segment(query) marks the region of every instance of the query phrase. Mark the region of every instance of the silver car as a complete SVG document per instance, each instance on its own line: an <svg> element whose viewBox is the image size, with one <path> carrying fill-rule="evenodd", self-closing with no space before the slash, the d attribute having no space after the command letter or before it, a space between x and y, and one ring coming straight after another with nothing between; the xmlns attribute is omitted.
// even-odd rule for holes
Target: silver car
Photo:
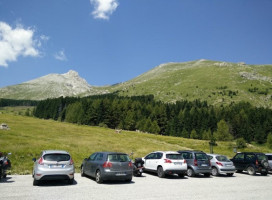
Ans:
<svg viewBox="0 0 272 200"><path fill-rule="evenodd" d="M210 160L212 167L212 175L214 176L218 176L220 174L228 174L226 175L231 176L235 173L236 169L235 166L234 166L232 161L230 161L227 157L223 155L213 154L207 154Z"/></svg>
<svg viewBox="0 0 272 200"><path fill-rule="evenodd" d="M269 171L272 171L272 153L267 153L264 155L266 155L268 160L269 166Z"/></svg>
<svg viewBox="0 0 272 200"><path fill-rule="evenodd" d="M110 152L97 152L92 154L89 158L85 158L82 163L81 168L81 176L85 176L85 175L89 176L94 177L97 183L101 183L106 180L122 180L127 182L131 182L133 173L133 165L128 155L124 153Z"/></svg>
<svg viewBox="0 0 272 200"><path fill-rule="evenodd" d="M34 163L33 172L33 185L37 185L41 182L39 181L48 180L68 180L68 184L73 184L74 180L74 174L75 172L74 163L70 155L67 151L55 150L44 150L38 159L34 158L33 159Z"/></svg>

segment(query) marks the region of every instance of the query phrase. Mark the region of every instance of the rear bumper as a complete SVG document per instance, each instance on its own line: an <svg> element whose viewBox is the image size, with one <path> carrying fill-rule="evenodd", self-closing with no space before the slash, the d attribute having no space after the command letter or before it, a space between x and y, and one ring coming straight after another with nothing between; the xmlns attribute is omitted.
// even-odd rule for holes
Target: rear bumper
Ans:
<svg viewBox="0 0 272 200"><path fill-rule="evenodd" d="M119 172L113 172L107 171L103 171L101 174L103 180L127 180L132 179L133 173L132 169L131 171Z"/></svg>
<svg viewBox="0 0 272 200"><path fill-rule="evenodd" d="M169 169L164 171L166 172L164 173L169 174L185 174L187 170L171 170Z"/></svg>
<svg viewBox="0 0 272 200"><path fill-rule="evenodd" d="M202 174L211 173L212 172L212 168L210 167L205 169L193 168L193 169L196 175L197 174Z"/></svg>
<svg viewBox="0 0 272 200"><path fill-rule="evenodd" d="M34 172L34 176L33 176L35 180L59 180L68 179L72 179L74 178L74 174L75 172L74 167L72 167L70 168L57 170L49 169L36 169Z"/></svg>

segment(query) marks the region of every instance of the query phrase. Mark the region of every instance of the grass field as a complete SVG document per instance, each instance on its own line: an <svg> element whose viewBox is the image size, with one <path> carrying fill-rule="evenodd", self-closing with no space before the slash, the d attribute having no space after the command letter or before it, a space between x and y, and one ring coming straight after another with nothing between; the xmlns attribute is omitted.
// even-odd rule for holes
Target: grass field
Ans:
<svg viewBox="0 0 272 200"><path fill-rule="evenodd" d="M133 157L142 157L152 151L159 150L168 150L195 149L209 152L209 141L197 140L164 136L128 131L122 131L119 135L114 130L105 128L85 126L60 122L49 120L44 120L31 117L22 116L18 115L13 112L6 113L0 111L0 123L6 123L10 128L10 130L0 130L0 151L13 153L10 157L12 164L11 174L31 174L33 165L32 158L37 158L42 150L49 149L57 149L69 151L73 158L78 173L83 159L92 153L98 151L115 151L129 153L134 152ZM233 150L234 142L217 142L218 146L214 147L214 152L224 154L230 157L234 155ZM270 152L265 146L260 146L248 145L247 149L239 149L239 151L253 151Z"/></svg>

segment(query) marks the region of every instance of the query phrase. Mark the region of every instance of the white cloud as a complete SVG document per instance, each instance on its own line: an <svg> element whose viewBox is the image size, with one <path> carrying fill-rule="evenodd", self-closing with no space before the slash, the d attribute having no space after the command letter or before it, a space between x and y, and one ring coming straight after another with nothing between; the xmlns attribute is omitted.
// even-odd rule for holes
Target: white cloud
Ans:
<svg viewBox="0 0 272 200"><path fill-rule="evenodd" d="M66 56L64 52L64 50L62 50L58 52L54 55L55 59L63 61L66 61L67 60Z"/></svg>
<svg viewBox="0 0 272 200"><path fill-rule="evenodd" d="M110 15L115 11L118 6L118 1L116 0L90 0L90 3L94 5L94 11L92 13L95 19L96 18L105 19L109 19L109 15Z"/></svg>
<svg viewBox="0 0 272 200"><path fill-rule="evenodd" d="M8 62L11 62L16 61L18 56L30 56L35 57L39 56L39 52L37 48L39 41L34 40L33 36L34 34L34 30L30 29L31 28L25 29L21 26L23 25L17 25L14 29L6 23L0 21L0 66L8 67Z"/></svg>

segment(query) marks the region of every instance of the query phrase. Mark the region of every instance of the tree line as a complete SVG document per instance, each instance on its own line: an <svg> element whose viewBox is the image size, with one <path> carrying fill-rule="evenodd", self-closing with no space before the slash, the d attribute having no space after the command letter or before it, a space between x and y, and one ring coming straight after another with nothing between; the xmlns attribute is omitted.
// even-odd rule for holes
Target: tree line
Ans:
<svg viewBox="0 0 272 200"><path fill-rule="evenodd" d="M79 98L69 97L43 100L39 102L33 112L34 116L45 119L51 119L84 125L108 127L113 129L115 128L134 131L138 130L143 132L180 137L209 140L213 138L220 140L229 140L242 138L247 142L255 142L262 144L266 142L268 134L272 132L272 109L253 107L250 103L244 102L216 107L217 106L208 105L206 101L195 100L190 102L186 100L173 103L164 103L160 101L155 101L152 95L147 96L121 97L114 94L108 94L102 95Z"/></svg>
<svg viewBox="0 0 272 200"><path fill-rule="evenodd" d="M6 99L0 98L0 107L15 106L36 106L38 103L38 101L32 100L22 100Z"/></svg>

